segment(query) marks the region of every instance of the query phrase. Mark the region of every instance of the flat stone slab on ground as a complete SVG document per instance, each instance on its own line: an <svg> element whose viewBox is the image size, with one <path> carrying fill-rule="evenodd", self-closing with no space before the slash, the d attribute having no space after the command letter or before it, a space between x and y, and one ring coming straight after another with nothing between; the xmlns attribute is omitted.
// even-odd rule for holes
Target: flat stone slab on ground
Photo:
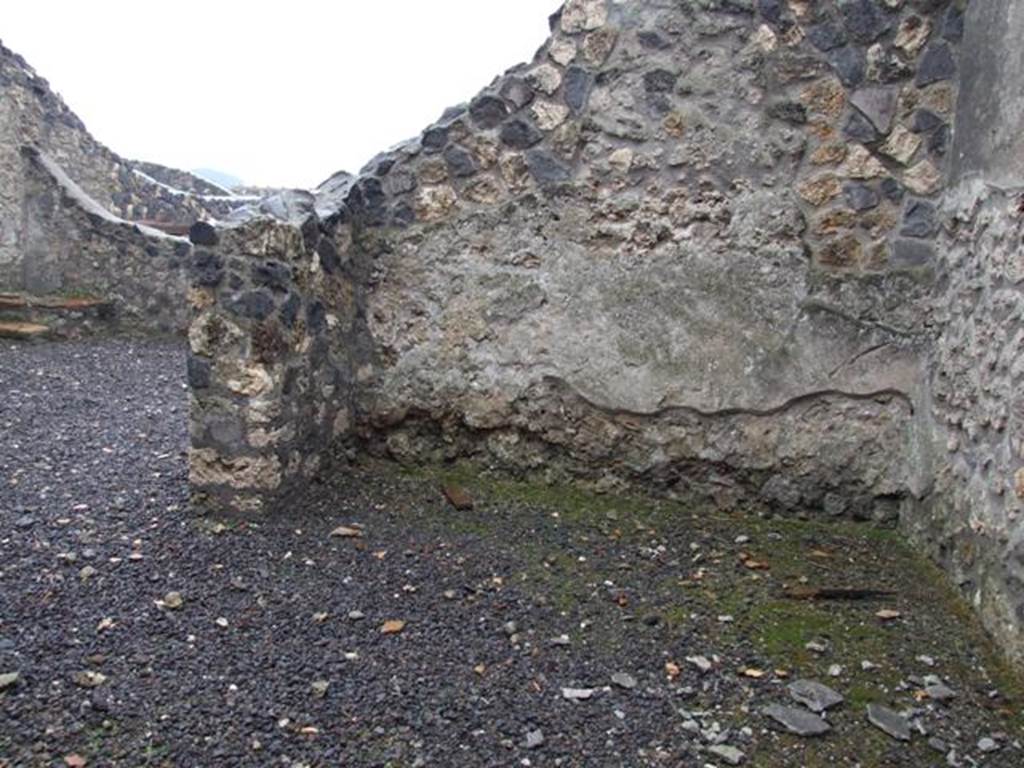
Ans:
<svg viewBox="0 0 1024 768"><path fill-rule="evenodd" d="M791 697L799 703L803 704L815 713L821 713L844 702L844 697L834 690L825 685L813 680L796 680L787 687Z"/></svg>
<svg viewBox="0 0 1024 768"><path fill-rule="evenodd" d="M818 716L802 708L779 705L770 705L764 709L764 714L782 726L791 733L801 736L820 736L832 730L827 722Z"/></svg>
<svg viewBox="0 0 1024 768"><path fill-rule="evenodd" d="M876 704L869 704L866 709L867 718L869 722L890 736L901 741L910 741L911 737L910 725L906 718L889 708Z"/></svg>

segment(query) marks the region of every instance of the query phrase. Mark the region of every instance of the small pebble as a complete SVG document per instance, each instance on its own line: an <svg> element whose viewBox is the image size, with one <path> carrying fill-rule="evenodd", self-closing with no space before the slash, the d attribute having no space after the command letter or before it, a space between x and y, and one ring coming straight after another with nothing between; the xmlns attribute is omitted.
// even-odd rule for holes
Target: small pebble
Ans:
<svg viewBox="0 0 1024 768"><path fill-rule="evenodd" d="M978 742L977 746L979 750L984 753L988 753L996 751L999 749L999 744L993 739L989 737L983 737Z"/></svg>
<svg viewBox="0 0 1024 768"><path fill-rule="evenodd" d="M636 687L637 683L636 679L630 674L623 672L619 672L612 675L611 679L614 684L625 689L633 689Z"/></svg>
<svg viewBox="0 0 1024 768"><path fill-rule="evenodd" d="M535 729L527 732L526 737L526 749L536 749L544 745L545 740L543 732L539 729Z"/></svg>

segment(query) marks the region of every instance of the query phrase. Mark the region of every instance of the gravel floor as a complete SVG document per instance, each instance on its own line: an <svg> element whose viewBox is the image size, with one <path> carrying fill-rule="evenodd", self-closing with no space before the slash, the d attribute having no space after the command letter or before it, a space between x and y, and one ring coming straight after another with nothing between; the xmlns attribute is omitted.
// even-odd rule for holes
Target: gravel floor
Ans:
<svg viewBox="0 0 1024 768"><path fill-rule="evenodd" d="M909 554L894 536L871 529L708 517L685 508L514 486L464 474L455 478L476 500L475 510L457 512L441 497L437 477L378 464L354 468L317 485L283 514L257 523L195 519L186 508L184 350L176 343L105 340L73 344L0 346L0 766L727 766L1020 766L1023 715L1015 684L993 657L976 625L928 567ZM818 680L845 698L826 714L832 731L816 738L791 735L763 712L771 704L799 707L786 687L798 678ZM889 598L826 604L788 599L785 588L867 586L896 592ZM865 717L869 703L901 713L895 726L910 726L909 742L887 735ZM931 674L957 694L948 702L926 694ZM361 536L330 536L338 526L356 527Z"/></svg>

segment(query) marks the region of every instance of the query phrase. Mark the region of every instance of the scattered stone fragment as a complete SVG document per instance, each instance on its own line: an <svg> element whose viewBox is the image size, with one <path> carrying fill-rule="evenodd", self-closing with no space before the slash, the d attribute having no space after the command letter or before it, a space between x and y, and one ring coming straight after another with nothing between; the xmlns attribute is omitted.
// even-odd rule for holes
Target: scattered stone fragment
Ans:
<svg viewBox="0 0 1024 768"><path fill-rule="evenodd" d="M312 693L315 698L324 698L326 695L330 684L328 680L314 680L311 685L311 689Z"/></svg>
<svg viewBox="0 0 1024 768"><path fill-rule="evenodd" d="M844 671L844 667L838 664L834 664L829 666L828 672L829 676L834 677L838 677L842 675Z"/></svg>
<svg viewBox="0 0 1024 768"><path fill-rule="evenodd" d="M828 645L826 642L815 640L805 643L805 649L815 653L823 654L828 650Z"/></svg>
<svg viewBox="0 0 1024 768"><path fill-rule="evenodd" d="M331 531L330 537L349 538L362 538L364 534L362 530L355 527L342 525Z"/></svg>
<svg viewBox="0 0 1024 768"><path fill-rule="evenodd" d="M636 679L630 674L622 672L619 672L612 675L611 679L614 684L627 690L636 688L637 683Z"/></svg>
<svg viewBox="0 0 1024 768"><path fill-rule="evenodd" d="M98 672L86 670L75 673L72 677L73 682L78 686L84 688L94 688L100 686L107 680L106 676Z"/></svg>
<svg viewBox="0 0 1024 768"><path fill-rule="evenodd" d="M818 716L802 708L778 705L770 705L764 709L764 714L784 727L790 732L800 736L815 736L824 734L831 730L829 724Z"/></svg>
<svg viewBox="0 0 1024 768"><path fill-rule="evenodd" d="M692 656L690 657L686 657L686 661L697 667L702 673L706 673L712 669L712 662L704 656Z"/></svg>
<svg viewBox="0 0 1024 768"><path fill-rule="evenodd" d="M930 699L942 702L954 699L957 695L955 691L937 678L931 676L925 679L925 684L924 692Z"/></svg>
<svg viewBox="0 0 1024 768"><path fill-rule="evenodd" d="M442 485L442 492L447 500L455 509L460 511L471 510L474 508L474 502L465 489L458 485L453 483L446 483Z"/></svg>
<svg viewBox="0 0 1024 768"><path fill-rule="evenodd" d="M17 684L20 678L20 673L16 672L6 673L0 674L0 691L10 688Z"/></svg>
<svg viewBox="0 0 1024 768"><path fill-rule="evenodd" d="M1000 749L1000 746L997 741L990 737L982 737L977 744L977 748L983 753L988 753L996 751Z"/></svg>
<svg viewBox="0 0 1024 768"><path fill-rule="evenodd" d="M93 566L85 565L79 572L79 576L81 580L85 581L91 578L96 575L97 571Z"/></svg>
<svg viewBox="0 0 1024 768"><path fill-rule="evenodd" d="M883 621L889 621L900 618L903 615L899 611L892 609L882 609L876 612L876 617Z"/></svg>
<svg viewBox="0 0 1024 768"><path fill-rule="evenodd" d="M536 749L541 747L545 742L544 733L539 729L535 729L527 732L526 736L525 745L527 749Z"/></svg>
<svg viewBox="0 0 1024 768"><path fill-rule="evenodd" d="M798 680L789 684L788 690L792 698L799 703L803 704L816 713L821 713L844 702L844 697L834 690L816 681L810 680Z"/></svg>
<svg viewBox="0 0 1024 768"><path fill-rule="evenodd" d="M72 753L64 756L63 760L66 768L85 768L87 765L87 759L84 757L76 753Z"/></svg>
<svg viewBox="0 0 1024 768"><path fill-rule="evenodd" d="M868 721L875 726L893 738L903 741L910 741L911 735L909 722L900 714L883 706L876 704L869 704L866 709Z"/></svg>
<svg viewBox="0 0 1024 768"><path fill-rule="evenodd" d="M161 601L157 601L159 606L172 610L178 610L182 608L183 604L183 598L180 592L172 591L166 594Z"/></svg>
<svg viewBox="0 0 1024 768"><path fill-rule="evenodd" d="M365 614L361 611L357 610L353 610L348 613L348 617L350 620L357 621L361 620L365 618Z"/></svg>
<svg viewBox="0 0 1024 768"><path fill-rule="evenodd" d="M218 627L223 629L228 628L229 624L228 620L224 617L219 617L215 619L215 623Z"/></svg>
<svg viewBox="0 0 1024 768"><path fill-rule="evenodd" d="M716 744L708 748L708 752L723 760L728 764L734 766L738 766L743 762L745 755L742 751L733 746L721 744Z"/></svg>
<svg viewBox="0 0 1024 768"><path fill-rule="evenodd" d="M596 689L566 688L562 688L561 691L563 698L570 700L577 701L590 699L596 692Z"/></svg>
<svg viewBox="0 0 1024 768"><path fill-rule="evenodd" d="M402 633L407 623L403 620L389 620L384 622L380 629L381 634L386 634L386 635Z"/></svg>

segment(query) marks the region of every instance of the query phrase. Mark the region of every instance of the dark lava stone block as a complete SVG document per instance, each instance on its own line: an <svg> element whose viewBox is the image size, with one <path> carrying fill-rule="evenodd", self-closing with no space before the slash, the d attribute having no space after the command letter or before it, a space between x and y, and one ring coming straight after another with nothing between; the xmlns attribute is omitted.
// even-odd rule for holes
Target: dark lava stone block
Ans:
<svg viewBox="0 0 1024 768"><path fill-rule="evenodd" d="M932 236L936 230L935 205L922 200L910 200L904 212L903 224L900 230L900 234L907 237L920 238L927 238Z"/></svg>
<svg viewBox="0 0 1024 768"><path fill-rule="evenodd" d="M223 281L224 275L224 262L217 254L197 248L192 255L190 266L190 273L194 282L200 286L207 287L215 287Z"/></svg>
<svg viewBox="0 0 1024 768"><path fill-rule="evenodd" d="M945 44L939 44L926 50L920 62L915 80L915 84L920 87L936 82L952 78L956 71L956 64L949 46Z"/></svg>
<svg viewBox="0 0 1024 768"><path fill-rule="evenodd" d="M228 303L228 308L236 315L257 320L262 320L269 316L275 309L275 305L272 295L264 289L253 290L241 294Z"/></svg>
<svg viewBox="0 0 1024 768"><path fill-rule="evenodd" d="M423 149L428 153L441 151L448 142L448 128L441 126L435 126L424 131L421 141Z"/></svg>
<svg viewBox="0 0 1024 768"><path fill-rule="evenodd" d="M278 261L268 260L264 262L253 265L251 270L253 282L257 285L266 287L272 290L285 292L292 281L292 268Z"/></svg>
<svg viewBox="0 0 1024 768"><path fill-rule="evenodd" d="M854 46L844 46L828 53L828 62L844 85L851 88L857 86L863 81L866 70L866 57L862 49Z"/></svg>
<svg viewBox="0 0 1024 768"><path fill-rule="evenodd" d="M469 109L470 117L477 126L484 129L491 129L497 127L508 116L508 109L504 100L493 96L480 96L472 101Z"/></svg>
<svg viewBox="0 0 1024 768"><path fill-rule="evenodd" d="M849 183L844 185L843 190L844 197L848 205L853 209L857 211L864 211L877 207L880 201L880 197L878 193L868 185L859 183Z"/></svg>
<svg viewBox="0 0 1024 768"><path fill-rule="evenodd" d="M537 127L527 120L520 118L514 118L503 125L500 132L501 141L507 146L514 149L526 149L536 145L543 139L543 135Z"/></svg>
<svg viewBox="0 0 1024 768"><path fill-rule="evenodd" d="M548 152L541 150L535 150L527 153L526 160L529 171L538 184L542 185L564 182L571 178L571 170L563 165Z"/></svg>
<svg viewBox="0 0 1024 768"><path fill-rule="evenodd" d="M190 354L187 361L187 375L189 385L194 389L202 389L207 388L211 385L212 375L212 365L209 360Z"/></svg>
<svg viewBox="0 0 1024 768"><path fill-rule="evenodd" d="M478 170L478 165L472 153L465 149L455 145L446 148L443 156L452 174L457 177L466 177L474 175Z"/></svg>
<svg viewBox="0 0 1024 768"><path fill-rule="evenodd" d="M875 0L839 0L839 9L842 16L844 27L851 39L863 44L868 44L873 42L884 34L892 27L893 17L882 9Z"/></svg>
<svg viewBox="0 0 1024 768"><path fill-rule="evenodd" d="M581 67L571 65L566 72L564 82L564 97L567 105L573 113L579 113L585 108L593 81L593 77L591 73Z"/></svg>
<svg viewBox="0 0 1024 768"><path fill-rule="evenodd" d="M645 90L649 93L667 93L672 91L678 79L678 75L667 70L663 69L655 69L646 73L643 78Z"/></svg>
<svg viewBox="0 0 1024 768"><path fill-rule="evenodd" d="M189 239L193 244L205 246L215 246L218 241L218 237L217 232L214 226L206 222L198 221L191 226L189 232Z"/></svg>

